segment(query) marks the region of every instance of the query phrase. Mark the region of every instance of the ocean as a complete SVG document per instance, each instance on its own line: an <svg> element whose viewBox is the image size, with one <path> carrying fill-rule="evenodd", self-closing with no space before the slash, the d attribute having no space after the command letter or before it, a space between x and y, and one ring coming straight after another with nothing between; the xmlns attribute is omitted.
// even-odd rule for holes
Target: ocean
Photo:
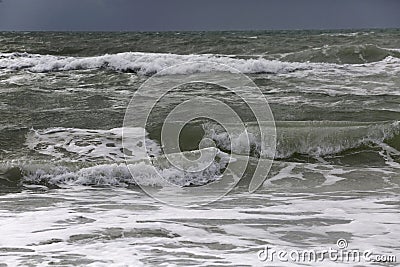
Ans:
<svg viewBox="0 0 400 267"><path fill-rule="evenodd" d="M400 29L372 29L367 30L305 31L183 32L0 32L0 266L299 266L397 266L400 254ZM321 251L328 248L363 252L361 259L323 256L312 261L297 256L306 250ZM275 258L267 253L268 249L277 252Z"/></svg>

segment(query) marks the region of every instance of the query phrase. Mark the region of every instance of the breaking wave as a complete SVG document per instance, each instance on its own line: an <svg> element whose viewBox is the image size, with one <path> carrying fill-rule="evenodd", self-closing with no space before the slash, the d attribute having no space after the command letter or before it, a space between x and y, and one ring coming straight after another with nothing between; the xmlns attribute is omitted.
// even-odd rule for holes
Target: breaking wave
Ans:
<svg viewBox="0 0 400 267"><path fill-rule="evenodd" d="M215 154L215 160L204 169L196 172L192 172L181 170L170 164L163 156L155 158L151 161L147 159L132 162L122 163L101 163L55 162L51 163L47 162L18 162L13 161L0 164L0 185L7 187L19 187L25 185L39 185L52 188L62 186L78 185L93 186L112 186L123 187L139 185L160 187L170 184L183 187L186 186L197 186L207 184L220 178L230 159L229 155L213 148L207 148L202 150L187 152L185 156L190 156L201 153L211 153Z"/></svg>
<svg viewBox="0 0 400 267"><path fill-rule="evenodd" d="M156 73L169 67L190 62L193 64L181 66L183 68L174 68L173 72L164 72L167 74L187 74L201 72L219 71L211 63L227 65L243 73L284 73L293 72L300 69L310 69L309 64L298 63L282 62L275 60L269 60L261 58L251 59L241 59L227 56L209 55L185 55L152 53L127 52L115 54L107 54L102 56L86 57L68 57L23 53L0 53L0 68L15 70L20 70L24 69L33 72L43 72L62 71L86 69L107 69L115 71L127 72L131 72L148 75ZM220 70L227 70L225 68Z"/></svg>

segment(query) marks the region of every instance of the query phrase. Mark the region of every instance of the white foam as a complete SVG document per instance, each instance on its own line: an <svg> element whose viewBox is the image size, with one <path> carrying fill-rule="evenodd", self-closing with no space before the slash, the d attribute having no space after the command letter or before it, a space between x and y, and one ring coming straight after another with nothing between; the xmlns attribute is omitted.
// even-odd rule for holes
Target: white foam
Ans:
<svg viewBox="0 0 400 267"><path fill-rule="evenodd" d="M228 196L214 205L192 209L181 209L161 204L139 192L122 189L97 189L89 190L75 188L39 194L28 192L0 196L2 204L0 211L0 235L7 237L0 240L0 247L30 249L30 252L2 253L2 260L13 266L25 265L27 261L35 265L61 264L63 259L72 260L89 260L94 261L90 266L146 266L161 263L181 263L185 265L234 266L242 265L261 266L269 265L278 266L296 266L300 263L276 261L272 262L259 262L256 253L266 245L271 248L289 251L295 249L301 250L335 248L337 239L346 238L349 243L349 249L372 250L376 253L399 254L398 242L400 223L395 203L399 200L398 196L389 194L354 197L351 192L332 192L328 194L292 194L280 191L266 191L254 195L236 193ZM326 257L323 266L338 266L338 262L331 261ZM18 212L10 212L14 204L19 206ZM320 266L322 262L312 263L309 266ZM362 262L363 267L370 263Z"/></svg>
<svg viewBox="0 0 400 267"><path fill-rule="evenodd" d="M143 147L143 142L144 138L147 134L143 128L117 128L109 130L95 130L71 128L66 128L58 127L39 130L32 129L27 135L26 144L28 148L41 154L48 155L56 160L75 161L115 161L120 162L124 160L138 160L147 158L147 154ZM154 155L159 155L161 150L158 144L152 140L146 138L146 148ZM122 143L123 131L124 131L125 144L127 149L123 149Z"/></svg>

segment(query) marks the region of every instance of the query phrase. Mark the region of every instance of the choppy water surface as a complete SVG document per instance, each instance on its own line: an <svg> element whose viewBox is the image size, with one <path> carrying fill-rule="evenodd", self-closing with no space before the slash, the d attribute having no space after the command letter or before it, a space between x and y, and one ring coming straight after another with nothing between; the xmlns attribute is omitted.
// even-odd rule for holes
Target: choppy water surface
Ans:
<svg viewBox="0 0 400 267"><path fill-rule="evenodd" d="M297 266L292 262L260 262L256 253L266 245L277 248L304 249L335 247L339 238L347 239L350 249L371 250L378 254L396 255L399 261L400 215L400 30L366 30L362 31L338 31L177 33L0 33L0 235L0 262L12 266L68 265L77 266L254 266ZM202 207L180 208L165 205L145 194L137 184L163 189L151 170L152 164L139 148L123 149L122 137L124 114L130 100L138 88L151 76L173 65L182 66L163 73L167 79L178 79L199 73L222 74L209 63L228 66L248 75L267 98L276 122L276 151L262 149L257 127L271 127L268 123L255 124L254 117L240 98L223 88L207 84L187 84L170 93L154 110L146 127L146 144L157 161L164 161L163 149L160 145L160 129L167 114L178 104L195 96L211 97L229 104L243 119L251 136L251 151L243 150L240 132L230 138L218 124L204 120L192 121L182 133L181 148L189 154L198 152L200 140L204 137L212 139L217 146L219 158L206 171L193 175L177 172L169 165L163 166L163 172L169 180L182 187L203 185L217 180L225 171L227 155L240 161L243 155L250 154L250 167L235 189L218 201ZM258 159L275 158L267 180L254 194L247 193L252 167ZM131 139L139 138L144 129L139 127L130 129ZM361 262L359 266L374 265L396 266L396 263L371 263ZM326 260L322 264L336 266L343 263ZM136 112L140 112L147 102L138 103ZM317 266L322 263L304 263Z"/></svg>

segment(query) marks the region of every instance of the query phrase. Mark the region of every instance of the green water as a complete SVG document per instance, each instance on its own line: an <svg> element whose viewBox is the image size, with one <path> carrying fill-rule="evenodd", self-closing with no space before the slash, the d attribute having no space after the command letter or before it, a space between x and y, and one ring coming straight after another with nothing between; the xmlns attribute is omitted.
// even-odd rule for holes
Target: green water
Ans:
<svg viewBox="0 0 400 267"><path fill-rule="evenodd" d="M109 33L0 32L0 193L0 234L9 238L0 241L0 263L33 266L43 264L108 266L112 265L159 266L167 262L173 266L263 266L255 254L265 244L291 248L304 248L335 246L337 238L346 238L353 248L371 249L388 254L398 253L399 222L400 134L400 29L374 29L370 30L316 31ZM154 108L147 125L134 125L146 129L146 145L152 149L143 154L139 128L131 135L137 146L129 149L122 144L122 128L127 105L142 84L152 76L176 65L184 66L174 73L165 73L165 81L182 79L201 73L224 79L224 74L210 67L209 62L229 66L249 77L258 87L268 102L275 120L275 125L267 118L258 124L248 106L238 95L220 86L204 83L185 84L168 93ZM166 160L160 138L164 119L178 104L199 96L220 101L230 106L246 124L246 129L252 136L250 150L242 149L239 129L231 137L215 122L203 118L190 122L181 134L180 147L188 155L197 155L200 141L205 137L210 138L221 153L207 170L195 174L178 172ZM164 205L144 193L137 185L150 186L154 192L165 193L179 202L179 191L164 192L166 187L156 181L151 167L160 162L161 169L168 178L185 189L206 184L211 185L226 171L225 154L240 162L246 154L250 156L250 162L237 187L222 199L206 206L189 209L181 209ZM275 158L266 180L254 194L248 194L248 187L257 161ZM269 129L276 125L276 150L262 145L261 129ZM132 110L140 115L150 104L149 99L163 90L161 86L145 94ZM190 107L181 113L195 112ZM239 90L244 94L249 90L244 87ZM289 263L274 263L279 267Z"/></svg>

